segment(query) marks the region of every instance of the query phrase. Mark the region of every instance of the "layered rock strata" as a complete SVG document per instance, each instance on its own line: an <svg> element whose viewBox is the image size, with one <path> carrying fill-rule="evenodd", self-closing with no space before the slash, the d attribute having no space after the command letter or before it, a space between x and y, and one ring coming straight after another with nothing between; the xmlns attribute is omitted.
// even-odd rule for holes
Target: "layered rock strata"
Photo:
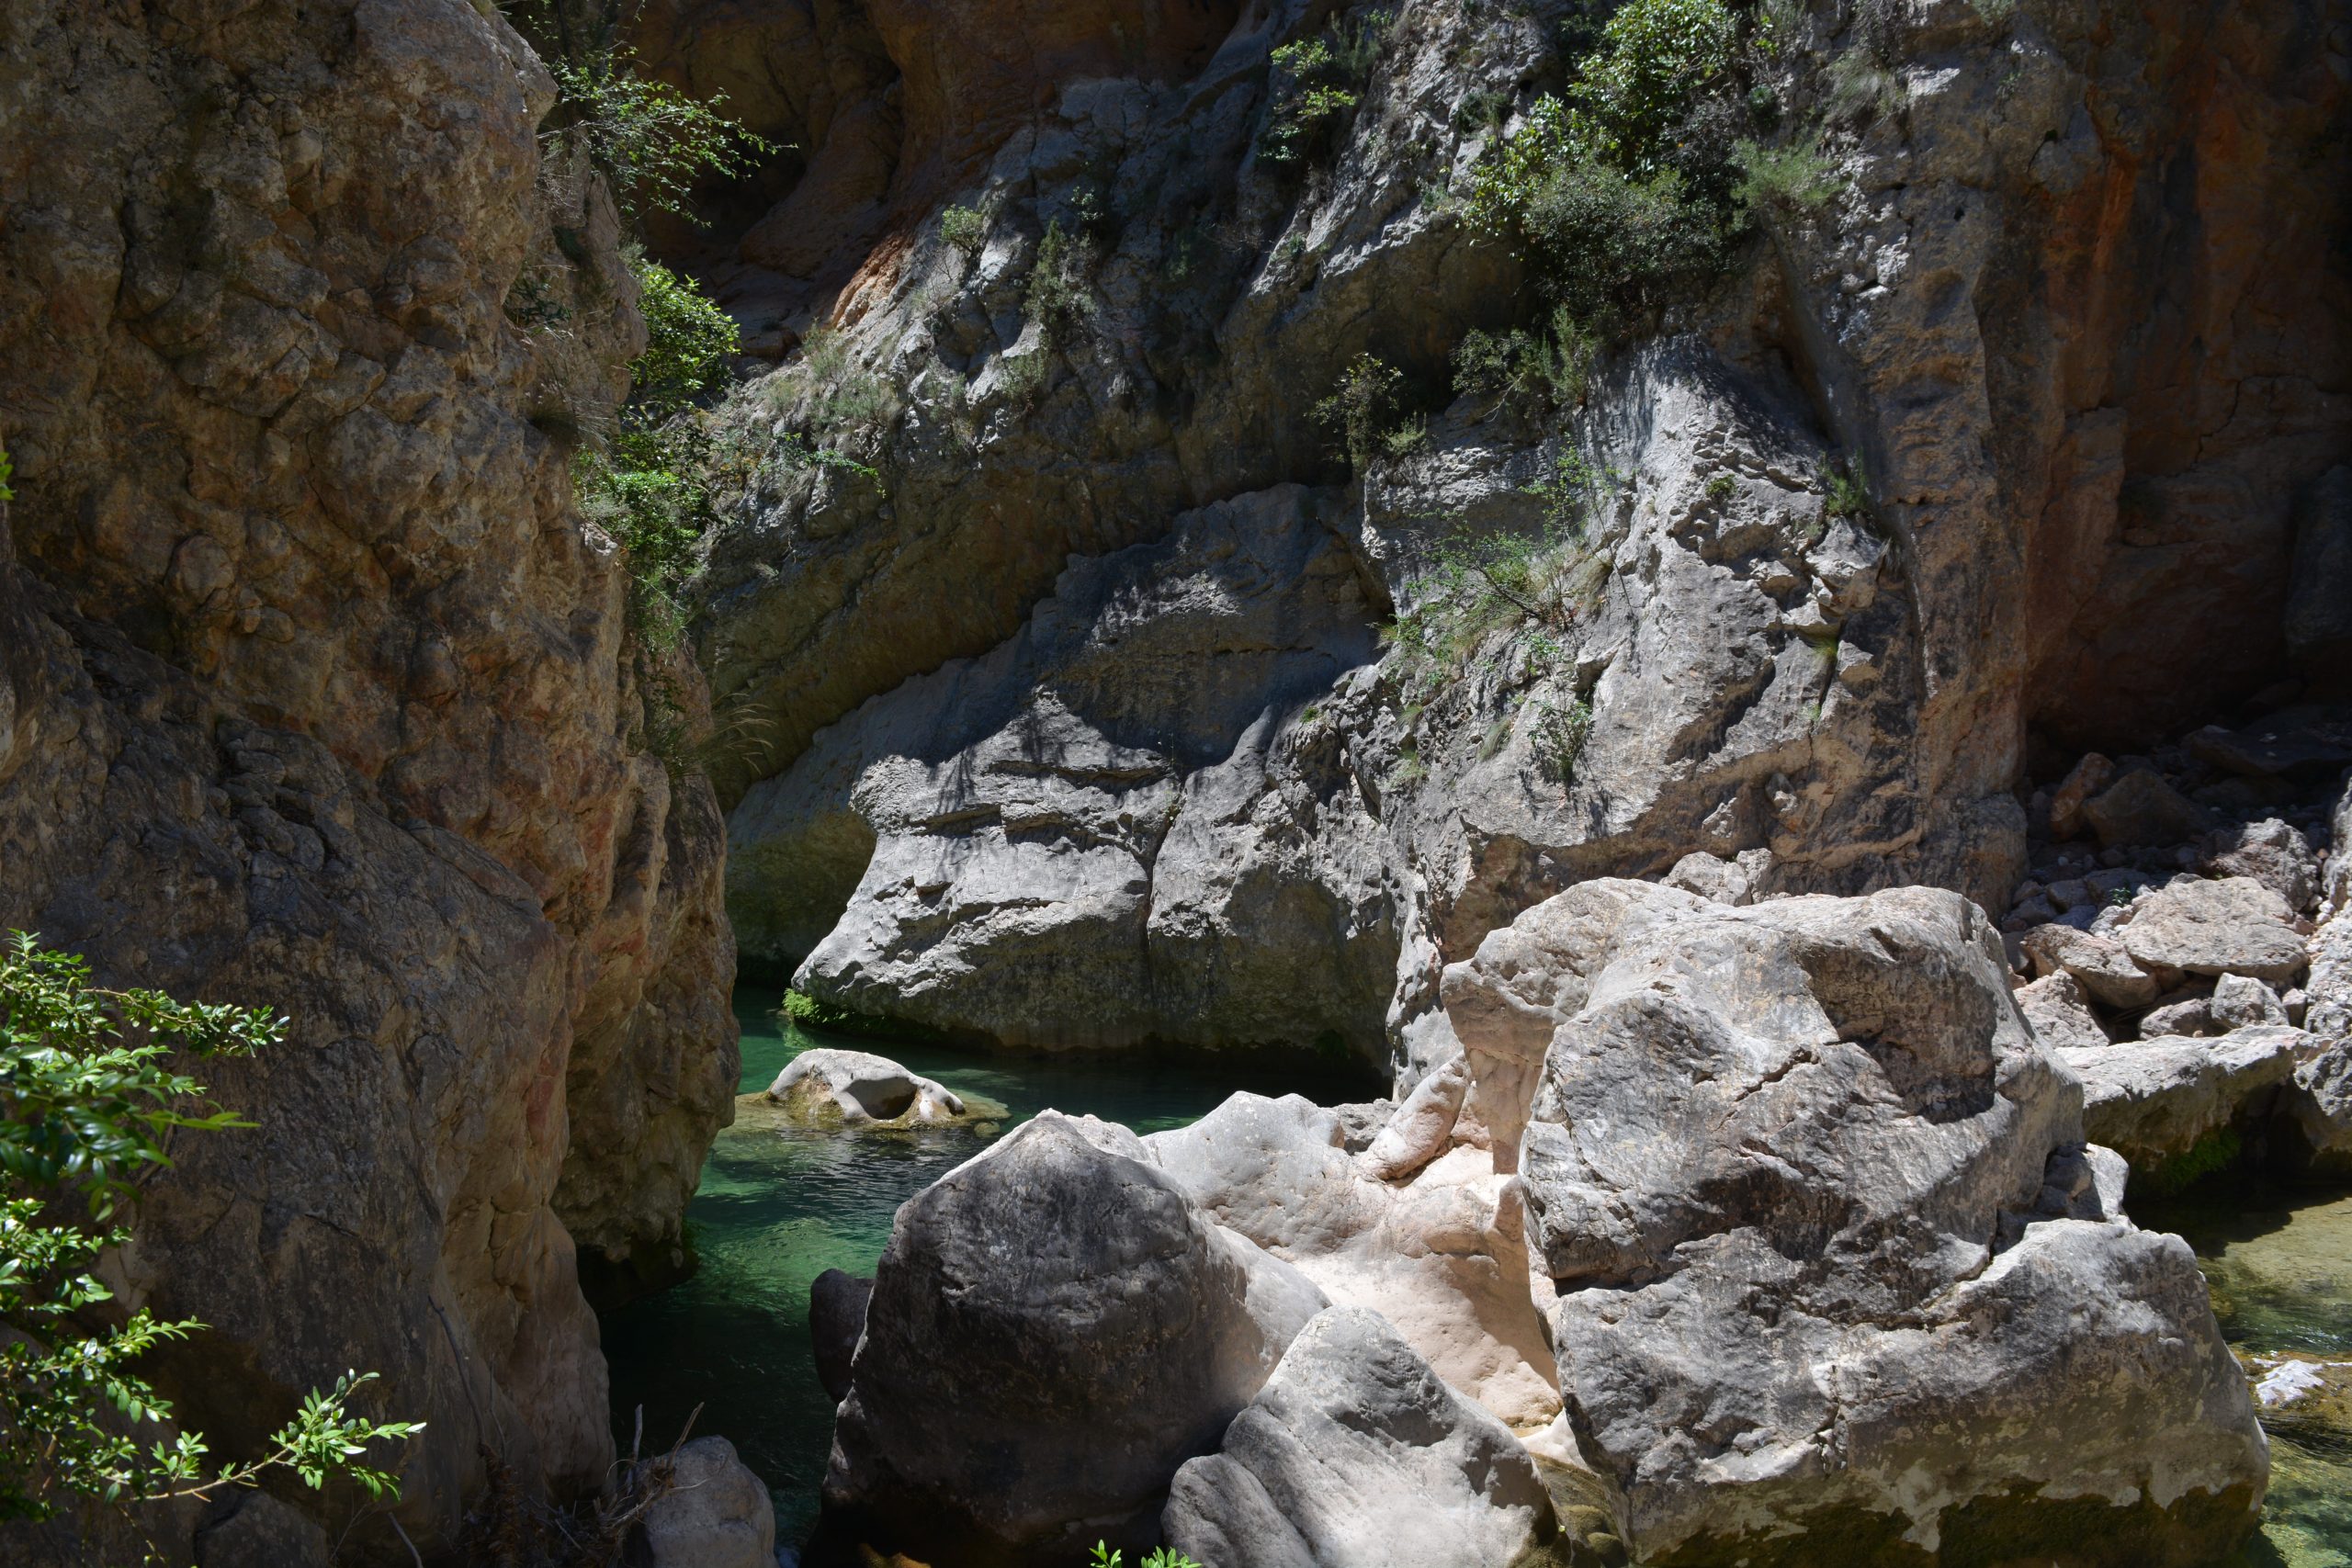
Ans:
<svg viewBox="0 0 2352 1568"><path fill-rule="evenodd" d="M640 658L627 639L620 553L570 508L564 433L613 409L644 335L602 187L543 161L536 128L554 98L548 75L492 11L451 0L9 6L0 13L0 144L40 153L0 161L0 413L17 498L0 523L0 922L87 954L103 982L271 1007L288 1020L286 1047L201 1074L256 1130L177 1142L121 1258L125 1302L210 1326L158 1359L157 1380L222 1456L254 1453L309 1389L355 1367L381 1372L382 1413L428 1423L401 1460L400 1524L423 1551L449 1551L491 1452L529 1490L595 1488L612 1455L603 1366L574 1253L627 1274L676 1267L682 1210L737 1077L718 816L706 783L667 771L644 740L649 680L698 700L695 672ZM410 1557L380 1514L352 1528L346 1555ZM523 279L568 325L526 330L505 310Z"/></svg>

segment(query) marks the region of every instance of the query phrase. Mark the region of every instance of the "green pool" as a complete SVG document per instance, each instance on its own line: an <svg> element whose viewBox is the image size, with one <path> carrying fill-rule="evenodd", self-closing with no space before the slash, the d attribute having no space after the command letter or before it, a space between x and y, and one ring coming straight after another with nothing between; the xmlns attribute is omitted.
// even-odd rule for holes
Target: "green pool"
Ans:
<svg viewBox="0 0 2352 1568"><path fill-rule="evenodd" d="M643 1404L647 1443L667 1443L697 1404L704 1407L695 1430L727 1436L775 1493L780 1542L802 1541L815 1522L834 1413L815 1375L806 1323L809 1283L828 1267L871 1274L900 1203L982 1145L974 1133L954 1130L888 1134L797 1134L729 1129L714 1145L687 1218L701 1266L686 1282L602 1315L619 1444L626 1450L636 1408ZM743 1089L763 1089L797 1053L822 1043L877 1051L960 1091L983 1095L1011 1108L1004 1130L1046 1108L1094 1114L1146 1133L1189 1124L1239 1089L1273 1095L1296 1090L1326 1103L1372 1097L1382 1086L1361 1076L1317 1076L1300 1063L1276 1069L1240 1062L1165 1061L1132 1056L979 1056L908 1041L846 1040L804 1031L777 1018L779 993L744 986L735 995L743 1033Z"/></svg>

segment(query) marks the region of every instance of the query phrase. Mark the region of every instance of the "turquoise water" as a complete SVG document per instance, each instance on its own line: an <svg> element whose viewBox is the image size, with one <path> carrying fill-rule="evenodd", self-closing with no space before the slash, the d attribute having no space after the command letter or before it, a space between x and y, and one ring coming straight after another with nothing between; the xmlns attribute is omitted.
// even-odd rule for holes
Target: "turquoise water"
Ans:
<svg viewBox="0 0 2352 1568"><path fill-rule="evenodd" d="M2262 1185L2224 1175L2175 1200L2131 1204L2132 1218L2143 1226L2182 1234L2199 1257L2225 1336L2244 1360L2286 1356L2335 1363L2352 1359L2352 1194ZM2251 1568L2352 1568L2352 1411L2344 1402L2313 1397L2263 1413L2271 1443L2272 1472L2261 1541L2244 1561Z"/></svg>
<svg viewBox="0 0 2352 1568"><path fill-rule="evenodd" d="M807 1318L809 1282L829 1267L870 1275L901 1202L982 1146L982 1136L963 1129L856 1134L729 1129L715 1143L687 1218L701 1266L687 1281L602 1315L618 1441L626 1452L637 1405L643 1404L646 1443L666 1445L698 1404L697 1433L725 1435L773 1490L781 1542L802 1541L814 1523L834 1415L813 1370ZM1371 1097L1382 1088L1361 1077L1316 1077L1301 1063L1283 1069L1240 1062L1167 1061L1125 1056L979 1056L910 1041L833 1038L782 1022L775 1015L779 993L743 986L735 995L743 1034L743 1090L763 1089L798 1052L824 1043L876 1051L965 1093L984 1096L1010 1107L1004 1131L1047 1107L1116 1121L1144 1134L1196 1121L1238 1089L1274 1095L1296 1089L1327 1103Z"/></svg>

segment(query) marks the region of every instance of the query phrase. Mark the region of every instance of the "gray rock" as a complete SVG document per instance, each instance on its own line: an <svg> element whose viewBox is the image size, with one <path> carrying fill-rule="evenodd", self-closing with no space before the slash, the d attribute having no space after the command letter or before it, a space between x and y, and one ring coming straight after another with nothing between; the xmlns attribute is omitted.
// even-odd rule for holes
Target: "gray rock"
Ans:
<svg viewBox="0 0 2352 1568"><path fill-rule="evenodd" d="M2138 1022L2138 1034L2141 1039L2177 1037L2204 1037L2222 1032L2214 1021L2211 996L2193 995L2165 1002L2143 1014Z"/></svg>
<svg viewBox="0 0 2352 1568"><path fill-rule="evenodd" d="M2114 779L2114 765L2111 760L2096 751L2084 754L2053 792L2049 806L2050 836L2061 841L2075 838L2084 829L2083 807L2089 798L2103 792Z"/></svg>
<svg viewBox="0 0 2352 1568"><path fill-rule="evenodd" d="M2212 876L2247 876L2262 883L2281 897L2294 912L2312 912L2318 895L2318 861L2303 835L2283 820L2274 818L2240 826L2222 828L2206 836L2199 847L2198 869Z"/></svg>
<svg viewBox="0 0 2352 1568"><path fill-rule="evenodd" d="M1207 1217L1125 1128L1046 1111L902 1204L879 1266L824 1483L825 1504L876 1542L922 1558L992 1565L1080 1558L1099 1537L1140 1540L1151 1535L1170 1477L1186 1459L1213 1450L1229 1421L1256 1394L1295 1334L1328 1301L1294 1269Z"/></svg>
<svg viewBox="0 0 2352 1568"><path fill-rule="evenodd" d="M1550 1499L1527 1452L1502 1422L1452 1390L1381 1315L1360 1307L1332 1307L1306 1325L1261 1393L1228 1427L1217 1453L1191 1461L1177 1472L1160 1524L1168 1545L1200 1562L1263 1568L1514 1568L1547 1558L1559 1531Z"/></svg>
<svg viewBox="0 0 2352 1568"><path fill-rule="evenodd" d="M851 1387L853 1360L875 1284L872 1279L853 1276L838 1269L826 1269L810 1285L808 1320L813 1355L820 1384L837 1405Z"/></svg>
<svg viewBox="0 0 2352 1568"><path fill-rule="evenodd" d="M2329 818L2330 851L2321 880L2323 895L2320 912L2323 919L2332 919L2352 908L2352 773L2348 773L2340 786L2340 793Z"/></svg>
<svg viewBox="0 0 2352 1568"><path fill-rule="evenodd" d="M2211 814L2179 793L2157 773L2143 769L2125 773L2106 791L2084 803L2083 816L2103 845L2126 847L2163 845L2198 838L2211 825Z"/></svg>
<svg viewBox="0 0 2352 1568"><path fill-rule="evenodd" d="M2307 996L2306 1028L2323 1039L2352 1035L2352 908L2341 909L2320 928L2311 943L2311 965L2304 989ZM2352 849L2340 852L2352 859Z"/></svg>
<svg viewBox="0 0 2352 1568"><path fill-rule="evenodd" d="M2218 1039L2149 1041L2061 1053L2083 1081L2085 1136L2123 1155L2137 1170L2154 1171L2194 1148L2199 1141L2267 1105L2269 1091L2290 1077L2312 1042L2304 1032L2278 1025L2240 1030Z"/></svg>
<svg viewBox="0 0 2352 1568"><path fill-rule="evenodd" d="M949 1122L967 1117L966 1100L955 1092L880 1055L846 1049L822 1047L804 1051L785 1066L764 1094L790 1115L812 1124L922 1124Z"/></svg>
<svg viewBox="0 0 2352 1568"><path fill-rule="evenodd" d="M2090 997L2109 1007L2126 1010L2148 1005L2160 996L2165 987L2159 979L2135 963L2123 944L2110 938L2082 931L2064 925L2051 924L2035 928L2024 934L2021 945L2038 977L2063 972L2077 979Z"/></svg>
<svg viewBox="0 0 2352 1568"><path fill-rule="evenodd" d="M2075 1551L2108 1530L2223 1551L2249 1529L2266 1474L2263 1441L2186 1246L2118 1223L2083 1136L2078 1081L2032 1038L2011 998L1997 939L1974 904L1943 892L1905 889L1853 899L1802 898L1624 920L1579 984L1584 1004L1554 1035L1523 1156L1538 1251L1559 1295L1550 1315L1571 1426L1609 1484L1634 1561L1705 1563L1757 1559L1792 1532L1849 1531L1857 1518L1929 1542L1949 1529L1996 1529L2009 1551ZM2144 1488L2151 1454L2175 1483L2152 1515ZM2136 1548L2121 1540L2089 1561L2136 1562ZM2045 1487L2074 1500L2062 1511L2034 1502ZM1538 907L1521 920L1540 929L1561 912Z"/></svg>
<svg viewBox="0 0 2352 1568"><path fill-rule="evenodd" d="M1394 1100L1385 1098L1371 1101L1344 1104L1331 1108L1340 1128L1342 1145L1350 1154L1361 1154L1371 1146L1397 1108Z"/></svg>
<svg viewBox="0 0 2352 1568"><path fill-rule="evenodd" d="M1239 1092L1191 1127L1150 1135L1145 1145L1205 1213L1298 1269L1336 1301L1375 1307L1451 1385L1514 1427L1540 1426L1558 1413L1557 1374L1532 1297L1523 1195L1486 1149L1451 1144L1462 1087L1460 1056L1426 1078L1413 1098L1430 1095L1419 1111L1409 1100L1369 1151L1351 1159L1343 1150L1335 1116L1294 1095L1276 1100ZM1382 1146L1401 1123L1417 1129L1385 1153Z"/></svg>
<svg viewBox="0 0 2352 1568"><path fill-rule="evenodd" d="M2208 1016L2220 1033L2259 1025L2288 1025L2290 1021L2280 998L2268 985L2247 976L2225 975L2218 979L2208 1005Z"/></svg>
<svg viewBox="0 0 2352 1568"><path fill-rule="evenodd" d="M2049 1048L2103 1046L2110 1041L2089 1005L2087 994L2073 975L2061 971L2037 980L2017 990L2016 1001L2038 1040Z"/></svg>
<svg viewBox="0 0 2352 1568"><path fill-rule="evenodd" d="M2352 763L2352 715L2340 708L2322 705L2281 710L2236 733L2211 726L2190 734L2186 743L2190 753L2201 761L2256 780L2324 777Z"/></svg>
<svg viewBox="0 0 2352 1568"><path fill-rule="evenodd" d="M2282 1098L2282 1111L2295 1122L2301 1135L2305 1157L2312 1169L2328 1176L2352 1175L2352 1037L2336 1041L2298 1066Z"/></svg>
<svg viewBox="0 0 2352 1568"><path fill-rule="evenodd" d="M627 1479L629 1491L650 1499L632 1532L631 1560L650 1568L773 1568L775 1559L774 1506L766 1483L741 1461L732 1445L723 1437L708 1436L687 1442L674 1453L639 1463Z"/></svg>
<svg viewBox="0 0 2352 1568"><path fill-rule="evenodd" d="M2120 939L2128 953L2143 968L2176 970L2203 976L2236 973L2276 983L2292 982L2307 966L2304 941L2294 929L2292 912L2278 895L2249 876L2210 880L2183 876L2143 898Z"/></svg>
<svg viewBox="0 0 2352 1568"><path fill-rule="evenodd" d="M1770 866L1770 850L1750 850L1731 860L1703 852L1694 852L1679 860L1663 880L1665 885L1692 893L1714 902L1736 906L1747 905L1755 899L1762 875Z"/></svg>

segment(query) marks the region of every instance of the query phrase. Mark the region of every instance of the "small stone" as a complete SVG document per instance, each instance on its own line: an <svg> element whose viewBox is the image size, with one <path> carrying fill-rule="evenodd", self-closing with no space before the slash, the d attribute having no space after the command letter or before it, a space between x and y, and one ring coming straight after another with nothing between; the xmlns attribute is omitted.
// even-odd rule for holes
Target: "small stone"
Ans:
<svg viewBox="0 0 2352 1568"><path fill-rule="evenodd" d="M2062 970L2031 982L2013 994L2039 1042L2052 1049L2104 1046L2111 1043L2092 1010L2082 984L2073 976Z"/></svg>
<svg viewBox="0 0 2352 1568"><path fill-rule="evenodd" d="M2123 773L2108 790L2085 803L2082 816L2109 851L2120 846L2162 845L2197 838L2212 825L2207 810L2180 794L2158 773L2145 770Z"/></svg>
<svg viewBox="0 0 2352 1568"><path fill-rule="evenodd" d="M2120 943L2101 936L2077 931L2064 925L2049 925L2027 935L2021 944L2038 976L2064 971L2079 982L2090 998L2118 1010L2143 1007L2158 1000L2163 989L2161 980L2132 961L2131 953Z"/></svg>
<svg viewBox="0 0 2352 1568"><path fill-rule="evenodd" d="M2209 1005L2209 1014L2215 1027L2223 1032L2262 1024L2286 1025L2290 1021L2278 994L2260 979L2236 975L2224 975L2218 979Z"/></svg>
<svg viewBox="0 0 2352 1568"><path fill-rule="evenodd" d="M2140 1038L2150 1039L2177 1036L2200 1037L2216 1033L2211 1018L2210 998L2198 997L2153 1009L2140 1020Z"/></svg>

